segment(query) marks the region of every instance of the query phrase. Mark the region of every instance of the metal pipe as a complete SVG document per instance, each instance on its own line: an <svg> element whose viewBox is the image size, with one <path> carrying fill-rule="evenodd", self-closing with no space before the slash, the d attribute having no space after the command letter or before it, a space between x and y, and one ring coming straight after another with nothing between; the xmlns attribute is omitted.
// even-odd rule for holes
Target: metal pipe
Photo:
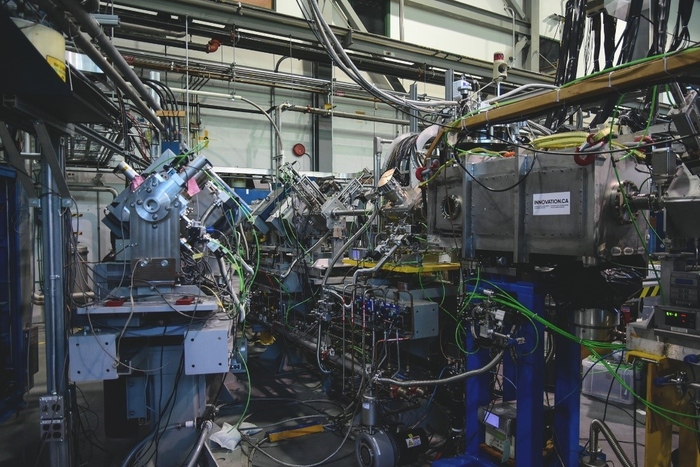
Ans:
<svg viewBox="0 0 700 467"><path fill-rule="evenodd" d="M71 13L86 32L95 40L102 50L112 61L115 66L122 74L134 87L143 100L156 110L161 110L161 106L144 85L139 78L112 43L109 37L104 34L102 29L98 22L89 14L75 0L56 0L61 4Z"/></svg>
<svg viewBox="0 0 700 467"><path fill-rule="evenodd" d="M138 33L146 34L152 36L157 36L174 37L181 38L186 36L186 33L181 31L171 31L153 27L130 23L121 22L119 28L132 31Z"/></svg>
<svg viewBox="0 0 700 467"><path fill-rule="evenodd" d="M409 125L409 121L405 120L385 117L381 117L345 112L315 108L309 106L287 105L284 109L296 112L305 113L334 117L359 120L400 125Z"/></svg>
<svg viewBox="0 0 700 467"><path fill-rule="evenodd" d="M188 463L187 462L187 467L195 467L196 464L200 456L205 442L208 434L212 430L213 424L210 420L206 420L203 425L201 433L199 437L193 453Z"/></svg>
<svg viewBox="0 0 700 467"><path fill-rule="evenodd" d="M45 304L47 394L64 397L64 406L68 403L67 378L67 360L66 305L63 283L65 267L64 260L65 236L61 202L56 178L64 176L60 174L53 174L47 153L51 149L42 147L41 170L41 184L42 188L41 207L43 262L43 285ZM69 462L68 442L48 443L49 450L50 466L67 466ZM52 135L51 141L59 167L63 167L65 151L64 142ZM63 422L69 426L69 418L63 418ZM60 412L68 417L68 409Z"/></svg>
<svg viewBox="0 0 700 467"><path fill-rule="evenodd" d="M272 332L276 334L281 335L287 338L295 345L299 345L314 353L316 352L317 346L315 342L307 340L302 336L284 328L284 326L278 323L275 323L272 328ZM341 358L341 356L337 355L334 357L328 356L328 361L338 365L341 365L349 371L353 371L364 375L364 368L359 364L352 363L352 355L344 355L345 358Z"/></svg>
<svg viewBox="0 0 700 467"><path fill-rule="evenodd" d="M336 218L346 216L359 216L367 214L372 211L368 210L358 209L345 209L347 210L340 209L336 209L331 212L332 216Z"/></svg>
<svg viewBox="0 0 700 467"><path fill-rule="evenodd" d="M379 214L379 210L376 208L374 212L370 218L340 249L333 257L329 263L328 267L325 274L321 285L323 290L326 285L333 267L335 264L349 247L353 243L360 237L362 236L368 227L372 224L374 220Z"/></svg>
<svg viewBox="0 0 700 467"><path fill-rule="evenodd" d="M107 186L101 185L89 185L75 184L71 184L67 186L71 191L90 192L104 192L112 194L114 200L119 194L119 193L115 188Z"/></svg>
<svg viewBox="0 0 700 467"><path fill-rule="evenodd" d="M389 251L371 268L367 268L357 269L353 275L353 279L352 283L356 285L357 280L360 275L366 275L371 274L379 270L388 260L398 248L401 245L397 244L393 245Z"/></svg>
<svg viewBox="0 0 700 467"><path fill-rule="evenodd" d="M314 251L325 242L325 241L329 236L331 232L328 231L311 247L307 250L306 249L306 254L312 253ZM290 265L286 272L280 275L280 279L286 279L292 271L293 268L299 260L299 256L297 256Z"/></svg>
<svg viewBox="0 0 700 467"><path fill-rule="evenodd" d="M85 34L80 31L78 27L69 20L64 13L57 8L48 0L36 0L37 5L49 16L51 20L58 24L66 35L74 40L75 44L93 61L134 104L137 108L160 132L164 132L165 128L158 118L153 113L146 104L109 63L105 58L92 44Z"/></svg>
<svg viewBox="0 0 700 467"><path fill-rule="evenodd" d="M597 434L602 433L610 445L613 451L623 467L634 467L634 465L627 456L617 439L606 423L598 419L591 420L590 431L590 457L588 458L587 465L594 465L600 451L598 444L599 439ZM583 463L586 463L585 458Z"/></svg>
<svg viewBox="0 0 700 467"><path fill-rule="evenodd" d="M489 372L492 369L500 362L506 350L501 350L492 360L483 367L478 369L472 370L456 375L445 378L434 380L398 380L391 378L376 378L374 382L381 384L390 384L402 387L421 386L431 386L449 384L460 381Z"/></svg>
<svg viewBox="0 0 700 467"><path fill-rule="evenodd" d="M404 43L405 37L405 33L404 35L405 29L404 30L405 12L405 0L399 0L399 40Z"/></svg>

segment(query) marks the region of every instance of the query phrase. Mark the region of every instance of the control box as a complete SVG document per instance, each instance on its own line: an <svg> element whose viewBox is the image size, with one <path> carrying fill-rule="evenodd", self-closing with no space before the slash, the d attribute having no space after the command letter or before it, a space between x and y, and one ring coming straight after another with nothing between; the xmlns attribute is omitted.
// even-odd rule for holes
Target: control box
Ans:
<svg viewBox="0 0 700 467"><path fill-rule="evenodd" d="M672 272L670 279L670 304L680 306L688 306L696 308L700 305L700 271L685 271L683 272Z"/></svg>
<svg viewBox="0 0 700 467"><path fill-rule="evenodd" d="M665 331L673 333L685 334L689 335L700 336L700 332L698 314L700 313L700 309L690 307L668 306L655 306L654 323L657 331Z"/></svg>

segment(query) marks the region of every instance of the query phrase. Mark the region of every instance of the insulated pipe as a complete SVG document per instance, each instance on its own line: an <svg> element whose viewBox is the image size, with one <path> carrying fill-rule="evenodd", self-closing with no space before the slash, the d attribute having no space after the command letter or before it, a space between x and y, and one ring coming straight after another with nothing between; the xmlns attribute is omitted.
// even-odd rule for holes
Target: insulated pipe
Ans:
<svg viewBox="0 0 700 467"><path fill-rule="evenodd" d="M193 453L188 463L187 462L187 467L195 467L196 463L200 456L205 442L207 437L213 426L213 424L209 419L203 424L201 433L199 437Z"/></svg>
<svg viewBox="0 0 700 467"><path fill-rule="evenodd" d="M492 360L483 367L478 369L472 370L456 375L445 378L434 380L398 380L390 378L376 378L374 382L381 384L392 384L400 387L423 386L431 386L449 384L460 381L489 372L492 369L500 362L506 350L501 350Z"/></svg>
<svg viewBox="0 0 700 467"><path fill-rule="evenodd" d="M111 59L115 66L122 74L134 87L140 96L155 110L162 110L160 105L144 85L139 78L112 43L109 37L104 34L102 28L96 20L89 14L74 0L56 0L61 4L75 17L78 22L97 43L107 56Z"/></svg>
<svg viewBox="0 0 700 467"><path fill-rule="evenodd" d="M165 132L165 128L158 118L138 95L109 63L105 58L92 44L85 34L83 34L75 24L67 18L65 14L61 11L52 3L48 0L36 0L37 5L55 22L59 25L65 34L74 41L79 48L94 62L134 104L139 111L161 132Z"/></svg>
<svg viewBox="0 0 700 467"><path fill-rule="evenodd" d="M634 467L634 465L627 456L617 439L606 423L598 419L594 419L591 423L590 428L590 441L591 447L589 451L590 453L590 457L587 463L590 465L594 465L599 453L598 442L598 434L602 433L610 445L613 451L623 467Z"/></svg>
<svg viewBox="0 0 700 467"><path fill-rule="evenodd" d="M333 257L329 263L328 267L325 274L321 285L323 290L325 287L330 276L331 271L335 264L349 247L353 243L360 237L362 236L368 227L372 224L374 220L379 214L379 210L375 209L374 213L372 215L364 225L347 241Z"/></svg>

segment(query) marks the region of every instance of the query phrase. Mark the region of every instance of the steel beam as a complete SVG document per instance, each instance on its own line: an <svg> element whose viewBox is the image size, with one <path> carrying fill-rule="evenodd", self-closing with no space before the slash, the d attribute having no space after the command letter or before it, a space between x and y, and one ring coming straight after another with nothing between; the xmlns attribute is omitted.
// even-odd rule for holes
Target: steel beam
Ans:
<svg viewBox="0 0 700 467"><path fill-rule="evenodd" d="M511 17L501 14L496 13L453 0L405 0L406 7L408 6L473 24L488 28L489 29L511 34L513 30ZM527 22L516 19L515 27L516 33L530 36L530 26Z"/></svg>
<svg viewBox="0 0 700 467"><path fill-rule="evenodd" d="M314 153L312 156L313 162L312 169L328 172L333 172L333 120L331 117L314 114L312 119L313 133L313 145ZM329 64L313 64L313 70L314 78L326 80L332 79L332 68ZM332 102L326 102L323 95L319 94L315 94L311 97L315 107L324 109L324 105Z"/></svg>
<svg viewBox="0 0 700 467"><path fill-rule="evenodd" d="M528 17L524 11L520 4L513 0L504 0L504 1L507 5L509 7L514 10L518 17L522 20L527 21ZM532 1L536 1L538 0L534 0ZM532 16L529 17L532 18Z"/></svg>
<svg viewBox="0 0 700 467"><path fill-rule="evenodd" d="M6 126L5 122L0 121L0 139L8 156L9 161L16 171L17 174L17 178L21 184L28 198L32 199L37 197L32 180L26 171L25 163Z"/></svg>
<svg viewBox="0 0 700 467"><path fill-rule="evenodd" d="M71 196L65 179L63 176L63 171L59 161L59 157L54 148L51 138L45 124L40 121L35 121L34 126L37 138L41 146L42 159L42 163L46 163L50 167L50 171L53 175L54 181L60 195L63 199L70 200Z"/></svg>
<svg viewBox="0 0 700 467"><path fill-rule="evenodd" d="M525 59L524 68L536 73L540 73L539 61L540 63L540 26L541 22L537 19L540 17L540 0L529 0L527 2L528 14L530 18L536 18L536 20L531 22L530 47Z"/></svg>
<svg viewBox="0 0 700 467"><path fill-rule="evenodd" d="M355 30L367 33L368 32L366 28L348 0L333 0L333 2L337 7L345 16L347 20L348 26ZM393 88L386 76L376 73L371 73L370 71L369 76L375 84L380 84L388 88Z"/></svg>
<svg viewBox="0 0 700 467"><path fill-rule="evenodd" d="M63 402L68 400L66 348L67 344L65 299L64 292L64 253L66 246L65 239L63 209L57 181L62 179L65 148L56 136L47 134L48 144L42 140L41 179L42 190L41 205L43 259L43 282L46 335L46 352L47 394L54 396L63 396ZM45 441L48 452L50 465L54 467L66 467L70 465L68 441L65 437L62 441ZM55 416L59 413L65 416L68 412L66 407L54 408ZM67 425L69 416L62 419Z"/></svg>
<svg viewBox="0 0 700 467"><path fill-rule="evenodd" d="M315 36L303 19L251 7L201 0L151 0L146 3L140 0L119 0L118 4L140 9L161 12L224 25L235 25L242 28L275 35L287 42L292 38L317 44ZM401 60L429 68L454 69L456 73L465 74L477 77L491 77L493 64L489 61L476 59L413 44L408 44L394 39L354 30L351 50ZM552 77L521 70L510 70L508 82L517 85L529 83L554 83ZM334 33L341 39L350 33L349 29L332 26ZM495 15L499 21L510 24L510 19L501 15ZM488 27L494 28L494 19L488 19ZM529 35L528 27L521 33Z"/></svg>

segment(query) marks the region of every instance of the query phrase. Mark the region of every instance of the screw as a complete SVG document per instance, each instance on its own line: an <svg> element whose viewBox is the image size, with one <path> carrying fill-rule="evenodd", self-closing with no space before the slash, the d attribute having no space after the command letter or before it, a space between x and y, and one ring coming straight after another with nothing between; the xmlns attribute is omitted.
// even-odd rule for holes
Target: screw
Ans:
<svg viewBox="0 0 700 467"><path fill-rule="evenodd" d="M160 267L165 267L169 264L167 260L162 260L160 264L162 266Z"/></svg>
<svg viewBox="0 0 700 467"><path fill-rule="evenodd" d="M157 214L153 214L152 217L153 220L157 220L158 219L158 215Z"/></svg>
<svg viewBox="0 0 700 467"><path fill-rule="evenodd" d="M138 205L142 205L143 203L143 202L140 198L137 202ZM133 207L133 204L132 205Z"/></svg>

